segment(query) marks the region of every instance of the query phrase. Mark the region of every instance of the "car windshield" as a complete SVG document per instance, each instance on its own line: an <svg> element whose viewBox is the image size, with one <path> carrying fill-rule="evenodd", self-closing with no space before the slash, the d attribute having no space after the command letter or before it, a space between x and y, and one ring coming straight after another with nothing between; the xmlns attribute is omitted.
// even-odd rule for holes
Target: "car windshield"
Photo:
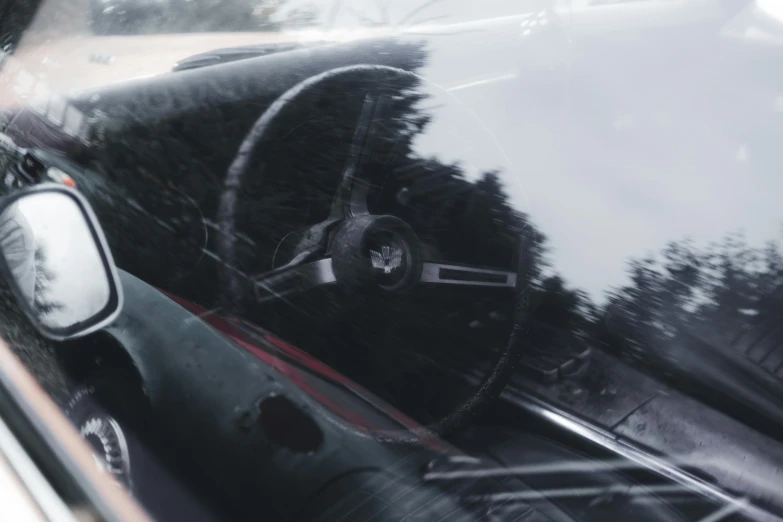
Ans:
<svg viewBox="0 0 783 522"><path fill-rule="evenodd" d="M99 227L94 267L76 260L67 281L25 282L31 305L18 305L8 293L1 333L95 452L96 463L156 518L173 521L186 503L194 516L243 521L259 514L277 520L515 520L529 512L543 519L758 520L783 518L783 496L774 485L783 460L783 149L783 4L778 0L523 0L34 0L0 10L0 192L4 198L48 184L72 187L87 201ZM123 298L103 299L118 311L99 327L48 337L26 306L66 306L42 298L44 290L62 294L62 304L86 292L104 264L116 265ZM44 275L41 256L26 260ZM47 243L65 246L65 234Z"/></svg>

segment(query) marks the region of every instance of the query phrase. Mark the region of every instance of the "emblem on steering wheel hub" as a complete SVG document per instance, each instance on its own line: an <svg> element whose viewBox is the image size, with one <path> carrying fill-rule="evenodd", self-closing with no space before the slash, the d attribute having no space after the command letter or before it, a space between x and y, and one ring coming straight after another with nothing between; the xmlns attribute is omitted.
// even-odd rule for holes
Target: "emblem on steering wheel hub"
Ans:
<svg viewBox="0 0 783 522"><path fill-rule="evenodd" d="M406 276L410 270L411 257L410 253L411 247L398 230L372 230L366 238L365 251L372 269L372 278L383 288L391 289L398 285Z"/></svg>
<svg viewBox="0 0 783 522"><path fill-rule="evenodd" d="M390 274L401 266L402 262L402 250L398 248L394 248L387 245L383 245L380 252L373 250L370 251L371 261L374 268L383 270L384 274Z"/></svg>

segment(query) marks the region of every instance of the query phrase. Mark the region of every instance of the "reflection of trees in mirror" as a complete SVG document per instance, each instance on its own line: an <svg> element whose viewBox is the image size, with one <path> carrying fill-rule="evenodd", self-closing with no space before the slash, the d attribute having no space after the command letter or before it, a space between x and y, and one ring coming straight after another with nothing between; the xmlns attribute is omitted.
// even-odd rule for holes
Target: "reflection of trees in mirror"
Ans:
<svg viewBox="0 0 783 522"><path fill-rule="evenodd" d="M38 245L35 251L35 263L36 275L34 293L34 310L38 313L41 318L46 317L64 308L63 303L51 299L51 283L55 280L57 276L47 265L47 256L42 246Z"/></svg>

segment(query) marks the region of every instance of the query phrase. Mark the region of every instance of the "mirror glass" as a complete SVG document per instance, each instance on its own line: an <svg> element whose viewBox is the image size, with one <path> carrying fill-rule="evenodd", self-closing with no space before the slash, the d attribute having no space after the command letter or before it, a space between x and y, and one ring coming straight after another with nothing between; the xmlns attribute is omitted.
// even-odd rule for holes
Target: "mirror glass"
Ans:
<svg viewBox="0 0 783 522"><path fill-rule="evenodd" d="M44 192L27 195L17 200L0 214L0 248L14 283L41 325L52 330L61 330L92 319L107 307L111 294L110 279L84 212L75 199L66 194L57 192Z"/></svg>

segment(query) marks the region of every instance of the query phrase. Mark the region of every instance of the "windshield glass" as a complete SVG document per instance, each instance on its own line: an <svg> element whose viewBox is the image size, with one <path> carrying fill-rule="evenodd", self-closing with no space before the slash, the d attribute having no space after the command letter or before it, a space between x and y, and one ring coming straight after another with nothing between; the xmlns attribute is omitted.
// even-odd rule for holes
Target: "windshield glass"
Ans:
<svg viewBox="0 0 783 522"><path fill-rule="evenodd" d="M776 0L370 0L44 0L10 6L0 16L0 191L6 197L48 183L74 188L84 197L100 226L94 259L117 266L123 297L111 322L82 334L45 342L8 293L9 319L2 332L96 453L96 461L157 518L169 519L178 508L152 491L158 473L211 517L242 520L261 509L275 520L366 520L389 504L388 520L404 520L421 510L432 521L458 512L471 521L497 509L501 520L515 520L525 505L545 518L586 521L625 518L719 520L718 513L750 519L783 516L783 497L773 486L783 457L783 209L779 201L783 186L783 11ZM64 298L109 286L75 257L73 280L57 282ZM52 239L46 226L39 242L65 246L67 233ZM408 490L419 496L408 504L395 501ZM68 231L80 220L70 216L58 225ZM61 219L42 208L40 221Z"/></svg>

